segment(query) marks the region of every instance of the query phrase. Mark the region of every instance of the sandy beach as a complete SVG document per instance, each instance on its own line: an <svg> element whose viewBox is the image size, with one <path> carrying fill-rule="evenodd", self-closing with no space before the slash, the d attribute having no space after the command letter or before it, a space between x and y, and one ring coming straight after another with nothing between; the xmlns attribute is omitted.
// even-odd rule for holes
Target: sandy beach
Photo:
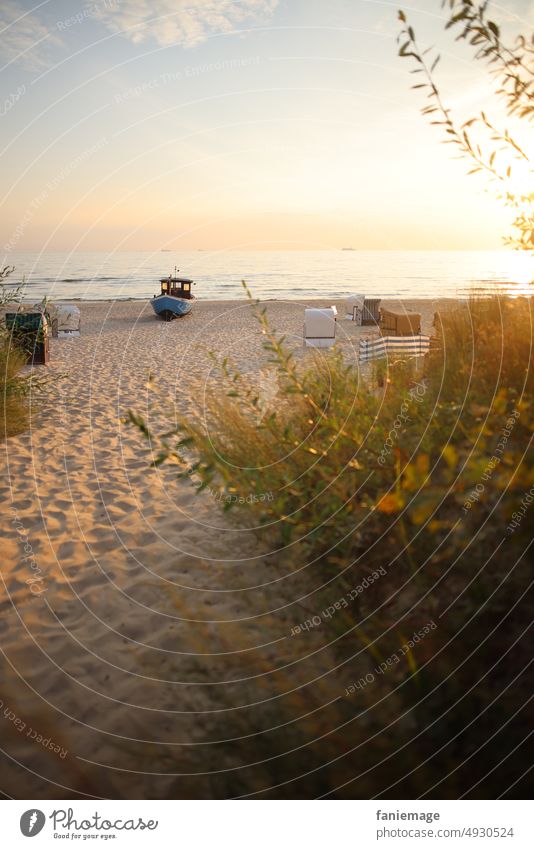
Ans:
<svg viewBox="0 0 534 849"><path fill-rule="evenodd" d="M200 401L215 379L208 350L227 356L258 380L259 391L270 394L267 361L258 327L246 302L199 301L190 315L170 323L156 321L148 301L81 303L82 336L68 340L51 339L50 372L62 375L29 432L2 445L4 469L0 493L4 525L2 551L3 600L0 633L7 679L1 717L9 761L4 785L15 795L39 798L77 793L93 796L165 797L179 773L213 772L180 786L185 795L220 796L227 769L238 773L244 764L220 759L214 742L246 734L255 705L263 705L254 729L282 722L277 697L313 680L316 699L327 701L337 674L329 651L314 634L303 644L288 638L291 626L303 619L302 587L288 556L266 551L251 531L238 527L209 492L196 494L188 481L177 480L174 467L150 468L150 447L125 419L129 409L150 415L154 390L182 412ZM302 346L303 304L267 302L269 317L300 358L311 356ZM377 332L340 319L337 343L357 367L358 336ZM423 331L430 332L436 301L411 301L403 305L423 313ZM243 792L262 789L261 774L243 779ZM197 762L198 746L204 744L202 766ZM239 782L230 786L235 796L241 788Z"/></svg>

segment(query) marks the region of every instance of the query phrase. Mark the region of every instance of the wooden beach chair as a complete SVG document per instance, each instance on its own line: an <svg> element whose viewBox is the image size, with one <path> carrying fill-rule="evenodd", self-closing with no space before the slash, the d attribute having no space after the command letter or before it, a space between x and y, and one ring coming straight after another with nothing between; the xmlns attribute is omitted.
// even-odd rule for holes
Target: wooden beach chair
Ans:
<svg viewBox="0 0 534 849"><path fill-rule="evenodd" d="M14 313L6 313L5 317L6 327L10 332L11 342L19 348L26 355L28 363L32 365L48 364L49 358L49 324L45 315L41 312L22 311Z"/></svg>
<svg viewBox="0 0 534 849"><path fill-rule="evenodd" d="M381 299L377 298L366 298L365 295L357 294L349 296L346 300L346 318L353 321L359 326L365 326L374 325L378 326L379 322L379 310Z"/></svg>
<svg viewBox="0 0 534 849"><path fill-rule="evenodd" d="M365 298L363 306L361 324L363 326L378 326L380 321L380 308L381 298L373 298L371 299Z"/></svg>
<svg viewBox="0 0 534 849"><path fill-rule="evenodd" d="M415 336L421 334L421 314L407 311L399 312L387 309L380 309L380 332L382 336L395 336L399 337L406 336Z"/></svg>

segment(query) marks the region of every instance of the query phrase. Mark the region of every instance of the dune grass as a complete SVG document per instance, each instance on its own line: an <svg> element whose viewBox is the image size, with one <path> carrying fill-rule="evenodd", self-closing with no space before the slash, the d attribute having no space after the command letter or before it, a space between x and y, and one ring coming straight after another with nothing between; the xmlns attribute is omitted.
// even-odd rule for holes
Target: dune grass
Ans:
<svg viewBox="0 0 534 849"><path fill-rule="evenodd" d="M179 421L162 440L150 433L158 464L172 459L197 488L220 492L221 502L279 552L270 568L297 572L307 587L306 599L292 604L295 637L306 654L311 632L333 651L346 679L346 690L304 687L277 702L274 723L284 729L229 748L231 756L246 763L264 749L287 752L298 746L299 755L280 755L264 767L263 784L283 778L295 794L368 797L379 793L396 798L472 796L490 798L513 785L510 795L520 794L527 763L522 745L529 694L527 674L531 656L529 587L531 560L527 493L534 492L533 328L531 300L495 297L474 298L436 318L436 340L424 363L400 360L380 363L365 375L334 351L297 364L259 306L254 307L280 386L275 406L258 421L259 400L252 384L226 361L220 362L220 390L210 394L195 418ZM247 792L242 774L235 786L230 780L223 792ZM132 419L148 433L143 421L133 414Z"/></svg>
<svg viewBox="0 0 534 849"><path fill-rule="evenodd" d="M4 318L0 323L0 441L24 432L30 427L32 412L36 412L39 408L40 403L46 396L49 388L54 379L46 373L26 370L27 354L16 344L11 331L7 329ZM15 268L7 267L0 270L0 307L11 305L14 312L18 309L25 290L24 283L10 285L8 280Z"/></svg>
<svg viewBox="0 0 534 849"><path fill-rule="evenodd" d="M503 438L506 423L512 417L513 437L505 437L505 449L478 501L479 515L498 514L502 523L514 498L530 481L533 375L534 333L530 300L495 297L475 299L437 318L436 343L423 365L412 360L380 361L367 378L335 352L314 357L310 366L300 368L268 323L264 312L255 308L280 386L275 408L258 422L258 397L245 378L225 361L220 362L222 390L210 394L194 419L183 419L159 445L158 464L172 457L200 488L217 488L227 509L236 505L232 492L245 496L238 506L285 544L298 539L324 554L333 546L338 554L358 550L383 529L384 521L391 522L391 533L399 534L398 524L420 529L418 546L426 532L448 529ZM267 492L275 493L273 500L247 497Z"/></svg>
<svg viewBox="0 0 534 849"><path fill-rule="evenodd" d="M0 440L23 432L27 429L29 421L28 399L29 389L29 380L20 374L26 363L26 354L12 345L8 334L0 334Z"/></svg>

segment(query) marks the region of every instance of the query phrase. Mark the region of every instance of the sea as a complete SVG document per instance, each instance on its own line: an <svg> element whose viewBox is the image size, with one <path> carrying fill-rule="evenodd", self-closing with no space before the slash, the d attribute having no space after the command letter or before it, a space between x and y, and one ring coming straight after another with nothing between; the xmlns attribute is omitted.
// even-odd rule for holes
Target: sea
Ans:
<svg viewBox="0 0 534 849"><path fill-rule="evenodd" d="M358 292L385 298L411 299L464 298L475 290L500 291L515 295L534 294L534 264L530 253L509 251L370 251L344 249L333 251L234 252L228 251L196 251L39 253L21 252L4 256L4 263L16 266L10 282L25 282L25 300L36 302L44 297L73 300L146 299L160 292L159 279L175 271L195 281L194 293L199 298L220 300L242 298L244 293L241 281L245 280L254 296L262 300L272 299L305 301L312 298L339 298Z"/></svg>

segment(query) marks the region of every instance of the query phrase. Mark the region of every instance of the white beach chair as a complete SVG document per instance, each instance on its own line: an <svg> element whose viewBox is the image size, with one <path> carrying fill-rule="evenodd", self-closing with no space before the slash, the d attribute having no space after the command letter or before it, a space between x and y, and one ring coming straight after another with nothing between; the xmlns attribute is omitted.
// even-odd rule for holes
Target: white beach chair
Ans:
<svg viewBox="0 0 534 849"><path fill-rule="evenodd" d="M321 348L329 347L335 344L336 332L336 322L337 310L335 306L328 308L309 308L305 309L304 331L304 345L308 347Z"/></svg>
<svg viewBox="0 0 534 849"><path fill-rule="evenodd" d="M80 336L81 315L80 310L77 306L63 303L57 303L50 306L50 310L52 327L52 335L61 338L67 338L76 336Z"/></svg>

